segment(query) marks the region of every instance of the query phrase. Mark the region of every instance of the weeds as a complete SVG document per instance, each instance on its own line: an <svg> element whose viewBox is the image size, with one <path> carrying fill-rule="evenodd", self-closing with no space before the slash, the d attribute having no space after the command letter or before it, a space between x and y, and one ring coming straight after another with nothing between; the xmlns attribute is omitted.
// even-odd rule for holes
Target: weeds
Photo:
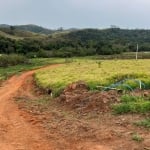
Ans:
<svg viewBox="0 0 150 150"><path fill-rule="evenodd" d="M139 142L142 142L144 140L138 133L134 133L132 136L132 140Z"/></svg>
<svg viewBox="0 0 150 150"><path fill-rule="evenodd" d="M128 94L124 95L121 97L121 102L125 103L134 102L143 101L143 97L138 96L140 97L137 96L128 95L126 95Z"/></svg>
<svg viewBox="0 0 150 150"><path fill-rule="evenodd" d="M149 128L150 130L150 118L148 119L147 119L134 123L135 125L140 126L147 128Z"/></svg>
<svg viewBox="0 0 150 150"><path fill-rule="evenodd" d="M138 97L127 95L123 96L121 98L121 102L122 103L113 105L113 112L116 114L133 113L145 113L150 112L150 101L146 100L142 97Z"/></svg>
<svg viewBox="0 0 150 150"><path fill-rule="evenodd" d="M101 68L102 66L102 61L97 61L96 63L98 64L98 68Z"/></svg>

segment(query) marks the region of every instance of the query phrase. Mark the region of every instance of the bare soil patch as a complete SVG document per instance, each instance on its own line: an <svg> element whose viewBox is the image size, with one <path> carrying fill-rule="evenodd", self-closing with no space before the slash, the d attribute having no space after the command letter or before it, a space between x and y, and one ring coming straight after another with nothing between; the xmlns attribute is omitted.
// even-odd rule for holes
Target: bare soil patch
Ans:
<svg viewBox="0 0 150 150"><path fill-rule="evenodd" d="M51 149L64 150L141 150L150 149L150 135L149 130L135 126L134 122L138 121L146 117L145 115L129 114L116 116L112 114L111 109L111 105L115 103L119 102L119 98L120 94L115 91L103 92L90 92L87 85L82 81L69 85L59 97L55 99L50 98L50 96L40 94L40 92L37 92L37 88L33 86L32 79L28 81L32 85L24 84L24 87L19 90L21 94L16 97L20 111L26 112L23 116L27 121L35 126L39 127L43 129L43 134L46 135L48 141L53 144L54 147ZM132 138L135 133L138 133L144 140L140 142L133 140ZM141 94L143 94L150 91L142 91ZM133 94L140 93L138 91ZM26 91L23 90L26 89Z"/></svg>
<svg viewBox="0 0 150 150"><path fill-rule="evenodd" d="M75 110L80 113L85 112L89 112L94 111L98 113L101 112L106 112L110 111L111 104L113 104L119 101L119 96L118 92L114 90L110 91L105 91L101 92L97 91L96 92L90 91L89 92L88 87L85 82L81 81L79 81L71 84L67 87L66 88L57 100L61 103Z"/></svg>

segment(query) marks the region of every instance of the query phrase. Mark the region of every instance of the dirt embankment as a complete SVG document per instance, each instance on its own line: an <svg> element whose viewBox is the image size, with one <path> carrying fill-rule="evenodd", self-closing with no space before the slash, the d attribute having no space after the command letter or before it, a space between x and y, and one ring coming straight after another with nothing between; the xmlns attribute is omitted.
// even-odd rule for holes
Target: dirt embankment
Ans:
<svg viewBox="0 0 150 150"><path fill-rule="evenodd" d="M111 104L113 104L119 101L119 96L118 92L114 90L106 92L105 91L99 92L100 91L92 92L94 91L89 91L88 85L83 81L80 81L73 83L68 86L57 99L59 102L75 110L79 113L88 112L94 111L98 113L101 112L106 112L110 110Z"/></svg>

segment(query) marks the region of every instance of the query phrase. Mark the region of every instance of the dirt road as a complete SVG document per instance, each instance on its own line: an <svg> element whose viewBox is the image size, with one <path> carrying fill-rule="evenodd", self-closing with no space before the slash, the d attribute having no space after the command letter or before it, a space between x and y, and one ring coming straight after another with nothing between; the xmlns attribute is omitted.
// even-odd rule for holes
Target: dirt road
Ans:
<svg viewBox="0 0 150 150"><path fill-rule="evenodd" d="M57 140L56 142L52 141L48 138L46 136L44 133L42 128L34 125L30 122L28 121L30 116L29 114L28 120L25 118L23 113L18 107L14 100L14 97L18 97L20 89L22 89L27 90L23 88L26 81L27 84L27 80L30 79L35 72L37 70L33 70L20 74L22 75L16 75L12 77L8 80L4 82L0 88L0 150L57 150ZM88 143L84 146L88 146L87 150L111 150L101 145L98 146L92 145ZM59 65L52 65L40 69L45 69L55 67Z"/></svg>
<svg viewBox="0 0 150 150"><path fill-rule="evenodd" d="M31 76L32 76L35 71L34 69L33 71L29 71L20 75L17 75L10 78L10 79L3 83L3 84L0 88L0 149L3 150L52 150L53 148L52 143L49 142L44 136L40 130L40 129L35 127L24 119L22 116L22 114L13 100L13 97L17 96L18 92L18 91L27 79ZM56 67L56 65L51 65L53 66L48 66L51 67Z"/></svg>

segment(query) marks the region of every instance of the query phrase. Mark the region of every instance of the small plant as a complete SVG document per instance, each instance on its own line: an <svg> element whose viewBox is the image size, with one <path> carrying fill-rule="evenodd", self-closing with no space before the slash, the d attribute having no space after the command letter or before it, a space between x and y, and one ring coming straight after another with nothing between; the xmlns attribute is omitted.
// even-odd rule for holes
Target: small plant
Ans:
<svg viewBox="0 0 150 150"><path fill-rule="evenodd" d="M102 64L102 61L97 61L98 67L99 68L101 68Z"/></svg>
<svg viewBox="0 0 150 150"><path fill-rule="evenodd" d="M132 136L132 140L139 142L142 142L144 140L138 133L134 133Z"/></svg>
<svg viewBox="0 0 150 150"><path fill-rule="evenodd" d="M148 119L147 119L134 123L134 124L138 126L142 126L146 128L149 128L150 130L150 118Z"/></svg>

